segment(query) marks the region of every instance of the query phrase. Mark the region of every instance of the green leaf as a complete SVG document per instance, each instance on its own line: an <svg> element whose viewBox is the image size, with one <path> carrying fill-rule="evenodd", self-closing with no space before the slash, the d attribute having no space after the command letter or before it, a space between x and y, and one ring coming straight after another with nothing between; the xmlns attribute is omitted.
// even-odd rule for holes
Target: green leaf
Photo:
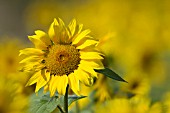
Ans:
<svg viewBox="0 0 170 113"><path fill-rule="evenodd" d="M73 102L86 97L88 96L79 96L73 95L69 95L68 98L68 106L70 106Z"/></svg>
<svg viewBox="0 0 170 113"><path fill-rule="evenodd" d="M33 113L50 113L56 109L57 105L61 104L60 103L58 96L52 97L49 96L49 94L43 95L41 94L36 96L35 93L31 98L30 108L30 112Z"/></svg>
<svg viewBox="0 0 170 113"><path fill-rule="evenodd" d="M104 75L110 78L115 80L124 82L129 83L123 79L117 74L115 72L108 68L104 68L106 69L99 69L101 70L95 69L94 68L95 71Z"/></svg>
<svg viewBox="0 0 170 113"><path fill-rule="evenodd" d="M50 97L50 94L49 93L43 94L42 90L40 90L37 95L35 94L34 93L31 97L30 109L30 113L50 113L54 111L59 105L62 110L64 109L62 109L64 106L64 96L59 95L61 96L59 96L57 93L54 97ZM68 106L70 106L73 102L86 97L87 96L79 96L73 95L69 95L68 98Z"/></svg>

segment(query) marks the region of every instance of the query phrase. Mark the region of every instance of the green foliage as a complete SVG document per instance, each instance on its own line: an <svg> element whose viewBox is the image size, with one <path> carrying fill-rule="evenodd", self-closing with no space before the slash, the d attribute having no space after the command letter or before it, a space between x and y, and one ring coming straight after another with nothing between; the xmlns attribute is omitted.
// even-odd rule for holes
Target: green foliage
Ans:
<svg viewBox="0 0 170 113"><path fill-rule="evenodd" d="M127 84L127 81L126 81L120 77L120 76L110 69L109 68L105 68L103 69L99 69L101 70L95 69L94 68L95 71L104 75L112 79L119 81L126 82Z"/></svg>
<svg viewBox="0 0 170 113"><path fill-rule="evenodd" d="M63 109L64 105L64 96L59 96L58 94L54 95L56 96L50 97L49 93L43 94L43 93L41 90L37 95L35 94L31 96L30 107L30 113L49 113L53 112L56 108L60 107L60 112L61 110L64 111ZM68 98L68 106L70 106L73 102L86 97L87 96L79 96L73 95L69 95Z"/></svg>
<svg viewBox="0 0 170 113"><path fill-rule="evenodd" d="M51 98L47 95L42 95L44 96L39 95L41 96L37 95L39 96L33 95L31 99L30 110L31 113L50 113L55 110L57 106L59 103L59 98L56 96Z"/></svg>

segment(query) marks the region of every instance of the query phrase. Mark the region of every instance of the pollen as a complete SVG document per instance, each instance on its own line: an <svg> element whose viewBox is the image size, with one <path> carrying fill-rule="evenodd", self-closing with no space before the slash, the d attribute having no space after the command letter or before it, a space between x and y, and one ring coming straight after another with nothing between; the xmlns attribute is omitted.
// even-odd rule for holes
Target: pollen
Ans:
<svg viewBox="0 0 170 113"><path fill-rule="evenodd" d="M69 45L63 45L57 44L59 45L53 45L50 49L49 47L49 52L47 56L45 58L45 64L44 62L46 69L47 67L47 72L48 70L51 74L52 75L56 75L60 76L64 75L68 75L78 68L78 66L80 63L80 55L79 50L74 47L75 46Z"/></svg>

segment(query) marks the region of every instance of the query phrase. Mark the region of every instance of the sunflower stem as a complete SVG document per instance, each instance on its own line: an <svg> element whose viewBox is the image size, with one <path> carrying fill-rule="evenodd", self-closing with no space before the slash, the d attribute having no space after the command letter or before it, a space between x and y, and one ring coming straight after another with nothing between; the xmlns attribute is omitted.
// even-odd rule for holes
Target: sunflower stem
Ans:
<svg viewBox="0 0 170 113"><path fill-rule="evenodd" d="M65 113L68 113L68 93L69 85L67 85L66 90L66 92L64 98L64 107Z"/></svg>

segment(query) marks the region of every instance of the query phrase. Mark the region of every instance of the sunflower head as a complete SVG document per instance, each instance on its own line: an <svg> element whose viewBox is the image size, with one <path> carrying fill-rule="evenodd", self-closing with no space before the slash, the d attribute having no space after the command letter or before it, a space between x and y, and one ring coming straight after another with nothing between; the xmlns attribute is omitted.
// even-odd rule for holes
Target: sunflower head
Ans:
<svg viewBox="0 0 170 113"><path fill-rule="evenodd" d="M77 50L74 46L68 45L56 45L51 48L50 48L49 52L50 51L45 60L45 63L47 70L51 72L51 74L63 76L61 75L65 75L64 74L68 75L78 68L78 64L80 64L80 55L79 50Z"/></svg>
<svg viewBox="0 0 170 113"><path fill-rule="evenodd" d="M98 76L94 69L102 69L103 67L101 61L103 58L101 53L99 53L95 47L98 42L93 37L89 36L90 30L82 30L83 26L82 24L78 25L77 26L76 21L74 18L67 27L61 19L54 19L54 21L51 25L49 29L48 33L39 30L35 31L35 35L28 37L35 46L35 48L27 48L20 51L20 55L24 55L27 57L20 62L23 66L23 71L30 71L34 70L35 72L30 79L26 85L31 85L36 83L36 87L35 92L36 92L42 87L44 87L44 90L47 91L49 90L52 97L56 91L60 94L64 95L68 84L72 90L75 94L79 95L79 81L89 86L93 84L93 78Z"/></svg>

